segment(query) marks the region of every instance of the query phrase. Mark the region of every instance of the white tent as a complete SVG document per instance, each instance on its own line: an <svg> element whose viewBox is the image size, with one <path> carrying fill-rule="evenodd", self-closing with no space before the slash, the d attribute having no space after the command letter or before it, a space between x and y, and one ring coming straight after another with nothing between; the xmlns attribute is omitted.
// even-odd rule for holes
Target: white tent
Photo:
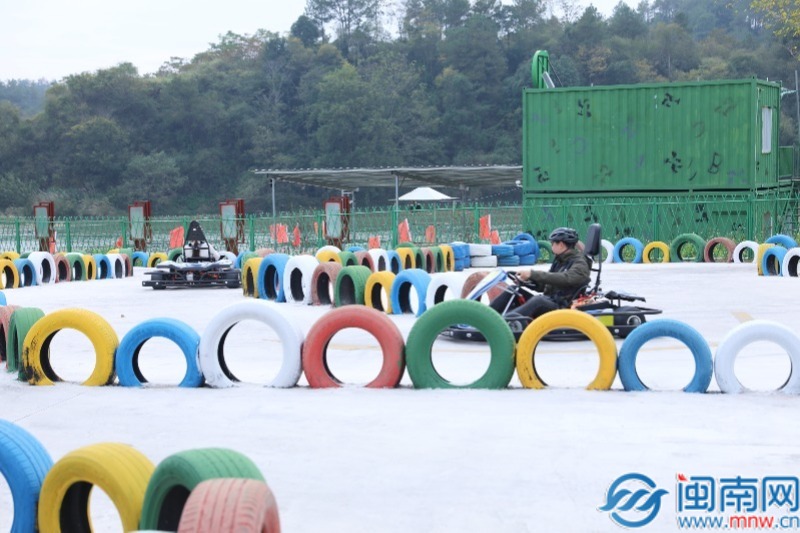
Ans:
<svg viewBox="0 0 800 533"><path fill-rule="evenodd" d="M448 196L430 187L418 187L413 190L403 195L398 198L399 201L413 201L417 202L422 201L438 201L455 200L455 198Z"/></svg>

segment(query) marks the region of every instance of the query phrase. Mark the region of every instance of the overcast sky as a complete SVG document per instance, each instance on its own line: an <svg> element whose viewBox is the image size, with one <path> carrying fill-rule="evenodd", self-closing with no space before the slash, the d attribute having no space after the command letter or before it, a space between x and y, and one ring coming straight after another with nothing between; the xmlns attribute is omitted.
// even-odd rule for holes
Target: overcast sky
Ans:
<svg viewBox="0 0 800 533"><path fill-rule="evenodd" d="M207 0L141 0L122 2L115 0L0 0L0 80L21 79L40 79L57 80L67 75L107 68L123 62L132 62L142 74L152 73L172 57L191 58L219 40L219 36L231 31L240 34L253 34L258 28L285 34L304 10L306 0L228 0L211 2ZM590 0L605 15L609 15L619 0Z"/></svg>

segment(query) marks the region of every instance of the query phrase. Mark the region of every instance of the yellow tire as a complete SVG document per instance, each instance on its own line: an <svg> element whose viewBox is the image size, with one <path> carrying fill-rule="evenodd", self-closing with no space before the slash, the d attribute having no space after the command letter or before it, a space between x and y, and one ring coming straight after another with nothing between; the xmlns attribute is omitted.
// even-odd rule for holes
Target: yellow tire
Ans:
<svg viewBox="0 0 800 533"><path fill-rule="evenodd" d="M643 263L670 263L670 249L667 243L660 241L654 241L645 245L643 252ZM650 253L655 250L661 251L661 259L657 261L650 260Z"/></svg>
<svg viewBox="0 0 800 533"><path fill-rule="evenodd" d="M97 268L97 264L95 259L93 255L89 254L82 254L83 259L86 270L86 280L96 280L98 275Z"/></svg>
<svg viewBox="0 0 800 533"><path fill-rule="evenodd" d="M51 367L49 357L49 347L52 337L62 329L74 329L86 335L93 345L96 356L96 363L93 372L82 385L99 386L112 384L115 377L114 357L119 341L117 334L104 318L88 309L68 308L53 312L36 321L28 332L23 343L22 365L28 382L34 385L50 385L60 380Z"/></svg>
<svg viewBox="0 0 800 533"><path fill-rule="evenodd" d="M379 271L371 274L366 281L365 292L365 305L388 314L392 314L391 297L391 289L396 275L390 271Z"/></svg>
<svg viewBox="0 0 800 533"><path fill-rule="evenodd" d="M455 270L454 255L454 251L450 245L443 244L439 246L443 256L444 272L452 272Z"/></svg>
<svg viewBox="0 0 800 533"><path fill-rule="evenodd" d="M395 250L400 258L400 262L401 270L410 269L416 268L416 259L415 248L405 247L400 247Z"/></svg>
<svg viewBox="0 0 800 533"><path fill-rule="evenodd" d="M151 268L155 267L158 263L169 260L167 254L162 252L155 252L150 255L147 262L147 267Z"/></svg>
<svg viewBox="0 0 800 533"><path fill-rule="evenodd" d="M537 318L526 327L518 341L516 364L517 373L523 386L527 388L541 389L546 387L545 383L541 380L536 371L534 357L536 348L540 340L550 331L560 328L569 328L577 330L587 336L596 346L599 354L600 362L598 372L594 380L586 388L590 390L608 390L611 386L617 373L617 349L612 335L600 321L585 312L566 309L546 313Z"/></svg>
<svg viewBox="0 0 800 533"><path fill-rule="evenodd" d="M756 258L757 272L759 276L764 276L762 265L763 261L763 257L766 251L776 245L773 243L763 243L758 245L758 249Z"/></svg>
<svg viewBox="0 0 800 533"><path fill-rule="evenodd" d="M12 261L20 258L20 254L14 251L6 251L1 253L0 254L0 259L6 259L10 261Z"/></svg>
<svg viewBox="0 0 800 533"><path fill-rule="evenodd" d="M244 296L259 298L258 285L258 273L263 257L254 257L256 258L251 258L246 261L242 270L242 287Z"/></svg>
<svg viewBox="0 0 800 533"><path fill-rule="evenodd" d="M0 288L5 289L18 288L20 283L20 276L17 268L14 264L12 260L3 258L5 259L0 259Z"/></svg>
<svg viewBox="0 0 800 533"><path fill-rule="evenodd" d="M88 509L92 486L98 486L114 504L120 516L124 532L138 530L146 488L156 466L139 451L125 444L113 443L99 443L74 450L55 463L48 472L42 484L38 508L38 520L39 530L48 532L75 531L92 531Z"/></svg>
<svg viewBox="0 0 800 533"><path fill-rule="evenodd" d="M319 250L315 256L320 263L331 262L342 263L341 256L340 258L339 253L332 250Z"/></svg>

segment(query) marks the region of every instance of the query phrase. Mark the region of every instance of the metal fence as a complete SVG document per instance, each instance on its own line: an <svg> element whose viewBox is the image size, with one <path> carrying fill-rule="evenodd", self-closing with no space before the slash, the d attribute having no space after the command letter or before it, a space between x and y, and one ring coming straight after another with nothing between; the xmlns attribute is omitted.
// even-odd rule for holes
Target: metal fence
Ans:
<svg viewBox="0 0 800 533"><path fill-rule="evenodd" d="M437 205L394 208L357 209L349 214L347 245L369 247L370 240L385 248L395 248L406 230L409 238L420 245L441 243L507 241L523 231L545 240L551 228L566 225L584 231L588 224L599 222L603 228L603 237L613 242L627 236L633 236L645 243L657 240L669 242L681 233L692 232L704 238L728 237L737 241L748 239L762 242L772 234L783 233L798 237L798 194L790 188L761 195L714 195L587 198L583 197L527 197L523 204ZM324 232L325 213L320 210L277 214L251 214L240 220L244 227L244 239L239 245L239 251L266 248L290 254L312 253L327 243ZM54 238L52 245L56 251L102 253L114 248L133 247L128 217L56 218L53 222ZM212 245L221 250L225 249L221 231L221 218L217 215L151 217L152 236L147 243L147 251L169 251L170 233L178 227L186 229L193 219L200 223ZM29 252L40 248L33 217L0 217L0 251Z"/></svg>

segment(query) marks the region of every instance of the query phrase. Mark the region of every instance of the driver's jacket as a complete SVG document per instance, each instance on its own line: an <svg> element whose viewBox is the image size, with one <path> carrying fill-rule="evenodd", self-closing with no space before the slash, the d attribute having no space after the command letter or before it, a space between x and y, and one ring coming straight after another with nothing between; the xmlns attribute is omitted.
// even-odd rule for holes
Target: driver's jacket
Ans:
<svg viewBox="0 0 800 533"><path fill-rule="evenodd" d="M579 288L590 283L590 264L586 256L576 248L571 248L554 258L549 272L531 270L529 279L537 284L540 291L551 298L562 307L570 305L570 299Z"/></svg>

